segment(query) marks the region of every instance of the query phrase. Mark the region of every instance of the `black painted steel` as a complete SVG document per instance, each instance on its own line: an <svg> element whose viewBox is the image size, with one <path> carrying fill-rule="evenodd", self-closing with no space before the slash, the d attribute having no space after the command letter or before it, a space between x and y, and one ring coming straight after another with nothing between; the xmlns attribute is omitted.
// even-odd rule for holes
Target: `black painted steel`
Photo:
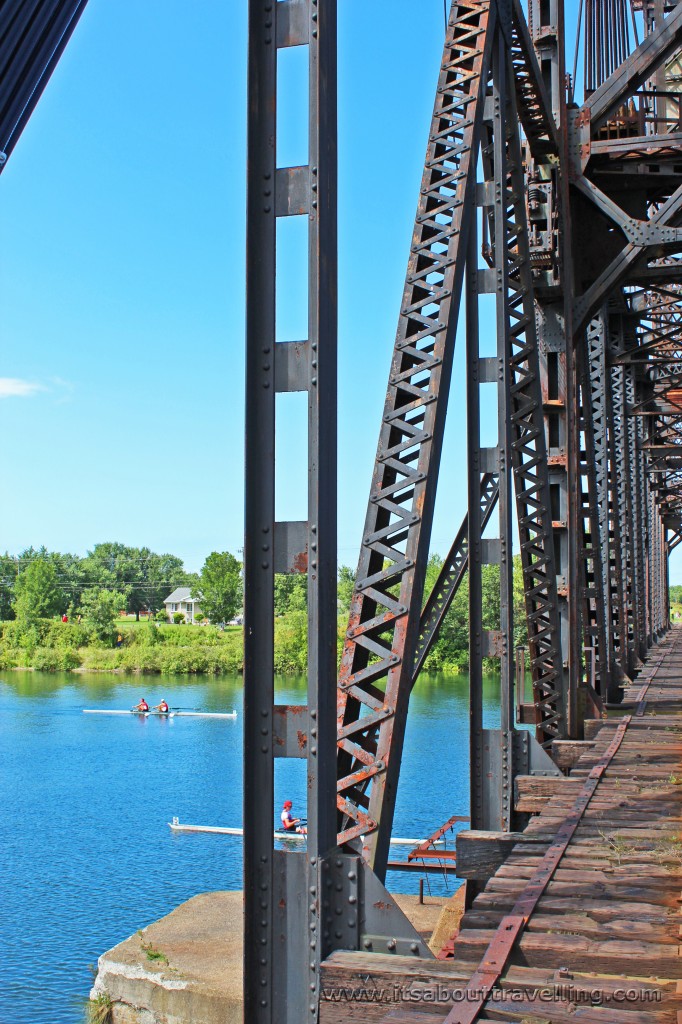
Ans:
<svg viewBox="0 0 682 1024"><path fill-rule="evenodd" d="M3 0L0 10L0 171L4 167L54 70L85 8L87 0Z"/></svg>

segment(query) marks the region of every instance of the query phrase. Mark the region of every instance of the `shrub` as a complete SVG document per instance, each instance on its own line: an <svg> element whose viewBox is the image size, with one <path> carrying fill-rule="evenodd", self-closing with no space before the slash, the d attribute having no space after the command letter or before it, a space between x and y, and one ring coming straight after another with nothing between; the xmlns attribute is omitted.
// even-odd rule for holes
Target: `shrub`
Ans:
<svg viewBox="0 0 682 1024"><path fill-rule="evenodd" d="M28 664L30 657L24 649L18 648L6 647L4 644L0 646L0 669L11 669L19 667L29 667Z"/></svg>
<svg viewBox="0 0 682 1024"><path fill-rule="evenodd" d="M156 646L149 645L145 646L139 643L123 651L120 663L122 667L139 672L147 672L152 673L160 671L160 649Z"/></svg>
<svg viewBox="0 0 682 1024"><path fill-rule="evenodd" d="M76 667L80 664L80 658L76 650L69 648L58 649L49 647L37 647L34 652L31 659L33 668L40 671L67 671Z"/></svg>
<svg viewBox="0 0 682 1024"><path fill-rule="evenodd" d="M181 612L175 612L172 617L174 624L179 625L185 622L185 614Z"/></svg>
<svg viewBox="0 0 682 1024"><path fill-rule="evenodd" d="M168 617L167 613L165 609L161 609L155 613L154 618L155 621L161 623L168 623Z"/></svg>
<svg viewBox="0 0 682 1024"><path fill-rule="evenodd" d="M94 671L112 671L121 665L123 649L111 649L96 647L88 647L80 650L80 654L82 666L86 669Z"/></svg>

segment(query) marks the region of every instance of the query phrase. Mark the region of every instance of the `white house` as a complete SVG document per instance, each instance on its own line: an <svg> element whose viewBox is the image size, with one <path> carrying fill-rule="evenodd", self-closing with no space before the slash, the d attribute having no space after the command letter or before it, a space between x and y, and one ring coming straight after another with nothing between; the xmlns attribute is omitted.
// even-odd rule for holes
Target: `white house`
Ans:
<svg viewBox="0 0 682 1024"><path fill-rule="evenodd" d="M178 587L163 601L169 622L173 622L173 613L180 612L185 615L185 622L194 623L196 617L201 616L202 614L198 598L192 597L190 587Z"/></svg>

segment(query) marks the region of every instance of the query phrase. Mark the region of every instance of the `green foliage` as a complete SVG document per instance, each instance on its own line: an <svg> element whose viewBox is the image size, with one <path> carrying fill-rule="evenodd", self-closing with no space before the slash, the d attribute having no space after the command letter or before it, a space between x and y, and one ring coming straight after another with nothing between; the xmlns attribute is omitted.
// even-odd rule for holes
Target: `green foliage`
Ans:
<svg viewBox="0 0 682 1024"><path fill-rule="evenodd" d="M350 605L355 585L356 573L348 566L341 565L338 570L337 593L337 606L339 614L348 616L350 609Z"/></svg>
<svg viewBox="0 0 682 1024"><path fill-rule="evenodd" d="M124 600L122 593L101 588L91 588L83 593L80 603L80 608L83 619L87 626L91 628L96 637L101 640L111 639L114 624Z"/></svg>
<svg viewBox="0 0 682 1024"><path fill-rule="evenodd" d="M87 1020L88 1024L110 1024L112 1011L112 1002L110 996L105 992L101 992L96 995L94 999L90 999L87 1004Z"/></svg>
<svg viewBox="0 0 682 1024"><path fill-rule="evenodd" d="M35 669L41 671L67 671L80 666L80 658L77 651L72 648L37 647L34 651L31 658L31 666Z"/></svg>
<svg viewBox="0 0 682 1024"><path fill-rule="evenodd" d="M183 624L185 621L185 614L181 612L175 612L172 616L174 624L177 625Z"/></svg>
<svg viewBox="0 0 682 1024"><path fill-rule="evenodd" d="M159 623L168 623L168 618L167 613L164 608L156 612L154 616L154 620Z"/></svg>
<svg viewBox="0 0 682 1024"><path fill-rule="evenodd" d="M14 619L13 599L14 587L18 571L18 561L7 553L0 557L0 620Z"/></svg>
<svg viewBox="0 0 682 1024"><path fill-rule="evenodd" d="M230 552L212 552L207 558L202 569L200 581L201 605L203 613L213 622L226 622L233 618L242 605L243 595L241 572L242 564Z"/></svg>
<svg viewBox="0 0 682 1024"><path fill-rule="evenodd" d="M16 617L25 622L33 622L40 618L49 618L63 611L67 605L64 593L59 585L59 578L54 565L46 559L41 557L31 561L18 575L14 587L14 609Z"/></svg>
<svg viewBox="0 0 682 1024"><path fill-rule="evenodd" d="M669 593L670 601L673 602L678 603L682 602L682 585L674 585L670 586Z"/></svg>
<svg viewBox="0 0 682 1024"><path fill-rule="evenodd" d="M282 674L300 673L305 672L307 664L307 613L302 610L294 610L285 615L278 618L275 623L275 671Z"/></svg>
<svg viewBox="0 0 682 1024"><path fill-rule="evenodd" d="M301 611L307 609L307 576L303 574L276 574L274 585L274 610L276 616L281 616L293 611Z"/></svg>

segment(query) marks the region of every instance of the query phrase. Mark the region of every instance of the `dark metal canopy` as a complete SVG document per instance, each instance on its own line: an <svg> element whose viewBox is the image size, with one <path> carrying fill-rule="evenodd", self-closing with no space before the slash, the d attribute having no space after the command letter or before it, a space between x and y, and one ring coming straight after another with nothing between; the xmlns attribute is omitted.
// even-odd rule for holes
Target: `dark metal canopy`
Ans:
<svg viewBox="0 0 682 1024"><path fill-rule="evenodd" d="M0 173L4 167L54 70L86 5L87 0L0 0L0 126Z"/></svg>

